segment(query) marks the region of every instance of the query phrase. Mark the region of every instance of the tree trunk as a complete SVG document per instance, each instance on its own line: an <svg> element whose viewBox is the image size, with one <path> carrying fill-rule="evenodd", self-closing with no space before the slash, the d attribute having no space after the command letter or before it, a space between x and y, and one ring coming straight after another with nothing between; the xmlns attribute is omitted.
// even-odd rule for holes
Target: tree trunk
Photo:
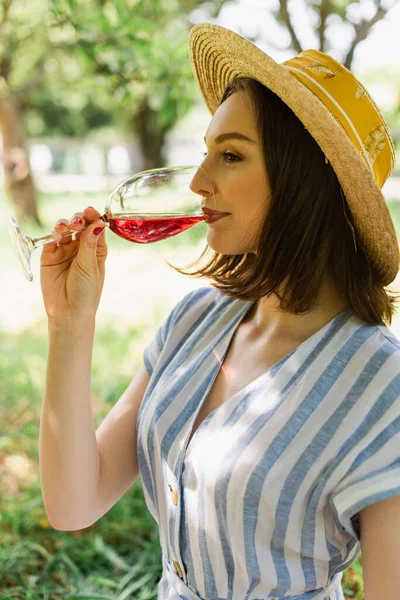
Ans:
<svg viewBox="0 0 400 600"><path fill-rule="evenodd" d="M165 143L166 135L169 128L161 127L158 120L158 116L157 112L151 109L147 102L147 98L145 98L139 109L133 118L133 123L134 131L138 138L139 145L143 160L142 170L146 170L159 167L165 166L166 158L163 151Z"/></svg>
<svg viewBox="0 0 400 600"><path fill-rule="evenodd" d="M17 218L22 219L27 217L34 219L37 224L41 225L36 205L36 199L33 178L30 171L29 159L28 154L25 148L20 116L14 99L10 93L0 99L0 129L2 138L3 148L2 159L4 167L5 179L5 188L10 197L15 208Z"/></svg>

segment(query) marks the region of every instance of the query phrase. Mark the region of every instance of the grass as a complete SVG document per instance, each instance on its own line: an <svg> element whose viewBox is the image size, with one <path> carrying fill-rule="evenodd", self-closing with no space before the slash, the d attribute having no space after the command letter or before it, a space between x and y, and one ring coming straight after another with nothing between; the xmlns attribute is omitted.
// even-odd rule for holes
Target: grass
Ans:
<svg viewBox="0 0 400 600"><path fill-rule="evenodd" d="M55 531L49 524L43 507L38 470L38 446L39 424L47 350L47 329L42 321L15 333L0 330L0 498L0 600L84 600L119 600L132 599L149 600L157 598L157 584L161 575L161 554L157 527L145 505L140 478L107 514L90 528L76 532ZM92 400L95 423L97 427L129 383L139 364L145 343L155 331L154 319L146 317L138 324L129 324L117 330L113 321L104 321L98 325L93 356ZM103 202L99 197L45 196L40 200L44 225L42 231L30 224L23 228L31 235L44 235L59 216L68 216L88 205L99 207ZM205 234L201 224L190 230L164 243L162 251L173 260L181 255L186 248L195 246ZM362 564L360 558L345 572L342 585L347 598L363 599ZM8 260L9 248L2 207L0 211L0 247L2 260ZM131 246L116 236L108 235L110 254L114 251L129 252ZM392 202L389 209L400 232L400 202ZM156 244L145 248L146 256L156 256L161 247ZM160 322L170 310L166 305L156 319ZM124 323L124 314L122 305L120 319ZM148 302L155 302L155 298L149 297Z"/></svg>
<svg viewBox="0 0 400 600"><path fill-rule="evenodd" d="M45 331L37 331L33 328L16 335L0 334L0 375L3 403L0 415L1 430L0 461L2 468L0 488L0 525L1 533L0 556L0 599L14 598L29 600L68 598L136 598L135 589L140 590L140 598L156 598L155 586L161 574L161 559L157 528L144 503L140 480L136 482L118 503L96 524L85 530L71 533L55 531L50 527L43 507L38 472L38 441L40 410L47 346ZM97 427L131 380L126 374L128 361L133 373L139 364L140 354L133 340L140 341L141 334L134 328L128 327L124 335L118 334L118 340L108 326L97 332L93 363L93 408ZM110 356L116 357L115 361L110 361Z"/></svg>

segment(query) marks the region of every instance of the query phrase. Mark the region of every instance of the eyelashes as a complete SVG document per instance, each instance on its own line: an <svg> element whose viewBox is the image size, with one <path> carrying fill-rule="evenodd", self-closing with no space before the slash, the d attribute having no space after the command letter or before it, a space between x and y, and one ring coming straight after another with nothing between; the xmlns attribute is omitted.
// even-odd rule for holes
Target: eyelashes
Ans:
<svg viewBox="0 0 400 600"><path fill-rule="evenodd" d="M223 157L225 164L232 164L244 160L240 157L230 152L220 152L220 155ZM207 156L208 152L202 152L202 156Z"/></svg>

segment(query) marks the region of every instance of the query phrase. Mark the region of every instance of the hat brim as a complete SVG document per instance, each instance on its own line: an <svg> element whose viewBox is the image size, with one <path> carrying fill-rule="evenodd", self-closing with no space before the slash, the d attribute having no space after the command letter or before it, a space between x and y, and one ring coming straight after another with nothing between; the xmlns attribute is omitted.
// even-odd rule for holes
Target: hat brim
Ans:
<svg viewBox="0 0 400 600"><path fill-rule="evenodd" d="M189 45L190 57L197 83L211 114L216 111L225 88L236 77L249 77L255 79L279 96L296 115L319 145L335 171L344 193L362 243L375 266L383 284L387 285L394 280L399 269L399 246L394 226L384 197L372 173L360 156L341 125L317 96L298 80L286 69L253 44L232 31L217 25L201 24L192 28L189 37Z"/></svg>

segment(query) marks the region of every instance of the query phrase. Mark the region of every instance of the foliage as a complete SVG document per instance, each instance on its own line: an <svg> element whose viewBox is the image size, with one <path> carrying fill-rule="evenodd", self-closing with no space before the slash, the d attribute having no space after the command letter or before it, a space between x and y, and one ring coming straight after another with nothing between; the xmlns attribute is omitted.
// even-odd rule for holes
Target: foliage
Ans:
<svg viewBox="0 0 400 600"><path fill-rule="evenodd" d="M86 136L93 128L112 124L124 130L127 125L132 136L132 117L145 96L151 92L151 107L160 112L159 125L170 128L180 116L186 114L197 94L190 67L187 49L187 34L190 27L189 13L206 0L148 0L144 1L64 0L32 0L27 11L25 0L7 0L0 5L0 93L11 92L24 118L27 134L36 137L43 135ZM217 14L224 0L216 0L208 3L212 14Z"/></svg>
<svg viewBox="0 0 400 600"><path fill-rule="evenodd" d="M134 137L133 119L144 99L148 97L150 107L158 113L152 125L153 129L170 128L185 115L199 96L194 80L187 49L187 39L192 11L200 5L207 9L209 21L216 17L226 0L36 0L31 0L29 12L24 0L9 0L0 5L0 41L1 75L5 78L25 117L24 121L28 135L36 137L54 135L83 137L98 127L112 126ZM304 8L309 11L312 27L329 52L336 45L329 29L340 22L343 30L363 26L363 36L372 20L365 17L361 6L349 0L337 0L330 2L304 0ZM277 9L270 9L278 21L291 32L291 46L295 48L299 44L295 24L290 16L291 4L281 0ZM380 1L376 2L376 14L384 14ZM3 15L9 5L7 18Z"/></svg>
<svg viewBox="0 0 400 600"><path fill-rule="evenodd" d="M86 530L69 533L53 530L48 523L42 501L38 475L38 442L40 409L46 353L46 328L43 324L17 335L0 334L0 377L5 402L2 408L1 421L4 430L1 437L0 462L2 469L1 491L0 598L8 600L14 598L38 600L44 597L55 599L67 598L98 597L113 599L138 597L134 592L141 591L140 598L156 599L156 585L161 573L161 554L156 526L145 505L140 481L136 482L116 506L100 521ZM131 360L138 366L139 355L132 351L132 341L141 336L130 326L117 340L111 326L106 326L98 332L98 349L94 351L93 400L98 425L129 381L124 371L124 360ZM115 355L120 352L119 368L110 365L110 353Z"/></svg>
<svg viewBox="0 0 400 600"><path fill-rule="evenodd" d="M149 97L150 106L157 114L153 129L171 128L178 119L186 114L197 95L190 66L187 48L187 36L190 25L188 12L199 3L193 0L176 2L146 1L113 2L101 0L51 0L46 35L51 48L45 64L43 86L37 88L26 102L29 117L30 133L36 135L51 133L55 134L83 136L96 127L112 124L122 131L128 131L131 138L135 133L132 124L133 118L145 98Z"/></svg>
<svg viewBox="0 0 400 600"><path fill-rule="evenodd" d="M113 120L123 130L134 131L133 122L142 105L146 103L154 115L146 120L150 133L155 135L161 131L171 129L178 119L186 114L197 96L190 65L187 47L187 38L190 25L188 11L202 2L162 2L158 0L130 2L114 2L98 0L87 0L81 3L74 0L52 0L53 17L52 24L55 34L63 36L65 47L69 47L80 61L87 78L96 80L103 89L102 94L104 105L113 115Z"/></svg>
<svg viewBox="0 0 400 600"><path fill-rule="evenodd" d="M70 120L73 124L89 100L88 94L77 90L71 90L71 82L82 78L82 71L73 56L57 49L49 32L48 4L46 0L32 0L29 11L26 10L26 3L21 0L9 0L6 4L10 7L5 11L5 2L3 6L1 28L3 34L0 38L0 52L3 93L11 93L21 113L26 115L25 122L28 134L35 135L48 134L52 124L57 118L57 123L54 132L68 132L68 127L64 124ZM79 129L82 125L77 123ZM53 117L54 112L58 117Z"/></svg>

